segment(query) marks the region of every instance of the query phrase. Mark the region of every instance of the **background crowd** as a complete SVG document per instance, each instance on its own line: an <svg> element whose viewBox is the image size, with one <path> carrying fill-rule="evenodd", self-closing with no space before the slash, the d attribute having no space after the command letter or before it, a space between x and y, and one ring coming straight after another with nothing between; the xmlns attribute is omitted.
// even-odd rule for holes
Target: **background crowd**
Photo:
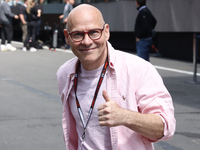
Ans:
<svg viewBox="0 0 200 150"><path fill-rule="evenodd" d="M0 7L0 15L1 35L1 51L8 51L6 50L14 51L17 49L11 45L11 41L13 37L13 18L18 20L20 21L15 21L20 24L22 32L22 40L24 47L23 45L22 51L25 51L30 50L30 52L36 52L37 50L35 47L35 41L39 35L42 23L42 19L41 15L43 11L43 5L44 0L38 0L37 3L33 0L24 0L24 2L17 0L16 1L15 5L11 7L7 3L11 0L4 0L6 1L1 0Z"/></svg>
<svg viewBox="0 0 200 150"><path fill-rule="evenodd" d="M43 6L44 0L23 0L23 2L19 0L16 0L13 6L10 7L8 3L9 3L10 0L0 0L0 13L1 45L1 51L15 51L16 49L15 47L11 45L11 41L13 37L13 26L18 25L16 26L20 25L22 33L22 39L21 37L23 44L22 51L25 51L30 50L30 52L36 52L40 34L40 32L42 25L42 20ZM62 30L66 27L67 21L67 17L73 8L74 0L65 0L66 5L65 6L63 12L64 13L58 17L61 21ZM65 43L64 38L64 34L62 43L64 43L66 47L70 47Z"/></svg>
<svg viewBox="0 0 200 150"><path fill-rule="evenodd" d="M30 52L36 52L37 48L36 44L39 39L40 32L42 24L42 20L43 6L44 0L37 0L37 2L34 0L24 0L23 2L19 0L15 0L15 5L9 8L8 2L11 0L4 0L6 1L1 0L0 10L0 14L1 34L1 51L8 51L6 50L14 51L17 49L11 45L11 41L13 36L13 24L12 22L13 18L16 19L15 24L20 25L22 32L22 38L23 46L22 51L30 50ZM146 0L140 0L136 1L136 5L138 12L137 17L135 21L135 29L134 31L136 39L136 45L137 55L145 60L149 61L149 54L152 48L153 43L151 38L155 35L154 29L157 22L155 18L150 11L146 6ZM60 39L51 39L49 42L49 47L51 48L55 42L52 41L54 40L57 44L60 40L65 50L71 47L65 43L64 36L62 32L66 27L69 13L73 10L74 0L64 0L66 4L65 5L62 14L58 17L61 21L60 27L61 31L58 33L61 33ZM6 42L7 39L7 44Z"/></svg>

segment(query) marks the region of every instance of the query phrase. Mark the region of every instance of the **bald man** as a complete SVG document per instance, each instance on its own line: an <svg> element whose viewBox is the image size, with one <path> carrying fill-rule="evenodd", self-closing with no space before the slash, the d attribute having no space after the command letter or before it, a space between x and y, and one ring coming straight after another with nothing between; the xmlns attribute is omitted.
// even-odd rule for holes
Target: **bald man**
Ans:
<svg viewBox="0 0 200 150"><path fill-rule="evenodd" d="M108 23L106 24L100 11L96 8L87 4L81 4L74 9L69 13L67 28L64 32L67 44L69 44L76 57L68 61L61 66L57 73L58 88L63 105L63 119L62 119L64 138L67 150L128 150L132 149L137 150L153 150L153 142L170 139L173 135L175 131L175 126L176 122L174 116L174 109L171 97L169 93L165 87L161 78L154 67L148 62L136 56L123 52L115 50L108 41L110 36Z"/></svg>

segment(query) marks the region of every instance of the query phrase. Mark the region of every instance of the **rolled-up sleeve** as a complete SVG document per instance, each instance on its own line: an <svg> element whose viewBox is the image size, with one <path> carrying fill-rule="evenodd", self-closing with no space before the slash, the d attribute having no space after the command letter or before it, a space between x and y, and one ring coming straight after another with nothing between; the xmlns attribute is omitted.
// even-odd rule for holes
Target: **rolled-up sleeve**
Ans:
<svg viewBox="0 0 200 150"><path fill-rule="evenodd" d="M164 135L160 140L154 141L149 140L150 142L154 142L166 140L171 139L174 134L176 125L176 121L174 117L174 109L171 95L170 94L166 88L164 84L162 79L155 68L151 65L149 65L146 70L141 76L139 83L139 85L136 98L137 98L139 111L144 114L156 114L160 116L163 122L164 126L164 131L163 135Z"/></svg>

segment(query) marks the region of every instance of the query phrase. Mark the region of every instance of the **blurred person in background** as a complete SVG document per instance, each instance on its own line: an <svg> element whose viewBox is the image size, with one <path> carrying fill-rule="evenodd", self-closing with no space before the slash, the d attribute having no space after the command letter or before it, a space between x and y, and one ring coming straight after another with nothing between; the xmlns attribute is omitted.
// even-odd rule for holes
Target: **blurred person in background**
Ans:
<svg viewBox="0 0 200 150"><path fill-rule="evenodd" d="M40 16L37 21L37 31L36 38L38 41L39 37L42 24L42 17L43 16L41 16ZM38 0L35 6L37 10L41 10L41 15L42 15L43 11L43 6L44 0Z"/></svg>
<svg viewBox="0 0 200 150"><path fill-rule="evenodd" d="M59 19L63 19L64 28L66 28L67 21L69 13L71 12L73 8L74 0L65 0L66 4L63 11L63 14L59 16Z"/></svg>
<svg viewBox="0 0 200 150"><path fill-rule="evenodd" d="M23 6L20 7L20 9L19 16L21 21L20 24L22 31L22 42L24 43L26 39L27 35L27 21L26 10L28 1L26 0L24 0L24 2Z"/></svg>
<svg viewBox="0 0 200 150"><path fill-rule="evenodd" d="M62 21L62 32L64 28L65 30L66 28L67 22L69 13L73 10L74 0L65 0L66 5L65 6L63 12L63 14L59 16L59 19L62 19L61 23ZM65 41L63 36L62 39L62 43L64 43L64 48L69 49L70 49L70 47Z"/></svg>
<svg viewBox="0 0 200 150"><path fill-rule="evenodd" d="M12 18L19 19L18 15L15 14L11 12L11 10L8 4L8 2L11 0L4 0L6 1L1 1L0 10L0 16L1 32L1 51L5 51L9 50L12 51L16 51L16 48L11 45L11 41L13 37L13 31ZM7 43L6 45L6 41L7 39Z"/></svg>
<svg viewBox="0 0 200 150"><path fill-rule="evenodd" d="M156 25L157 22L155 18L150 11L146 6L146 0L136 0L136 2L135 2L137 7L138 13L135 23L135 27L136 45L137 55L142 58L146 60L147 61L149 61L149 56L151 48L152 43L153 45L152 38L155 33L154 29Z"/></svg>
<svg viewBox="0 0 200 150"><path fill-rule="evenodd" d="M12 0L13 7L12 5L11 8L11 12L19 16L20 9L23 5L23 2L20 0ZM20 28L20 19L11 20L13 21L12 24L15 31L16 28Z"/></svg>
<svg viewBox="0 0 200 150"><path fill-rule="evenodd" d="M34 47L35 45L35 41L37 30L37 22L38 20L41 16L41 11L40 9L36 9L35 4L35 0L28 0L26 11L27 21L28 33L26 39L24 43L23 51L27 51L28 44L29 42L30 52L35 52L38 50Z"/></svg>

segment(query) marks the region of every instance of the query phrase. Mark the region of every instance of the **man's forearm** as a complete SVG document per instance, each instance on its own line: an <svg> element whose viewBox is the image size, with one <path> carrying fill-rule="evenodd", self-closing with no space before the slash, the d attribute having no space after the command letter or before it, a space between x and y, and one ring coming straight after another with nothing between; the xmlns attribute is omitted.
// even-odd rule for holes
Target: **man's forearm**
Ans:
<svg viewBox="0 0 200 150"><path fill-rule="evenodd" d="M152 140L157 140L163 137L164 129L164 125L162 120L158 115L154 114L142 114L140 113L127 110L124 110L123 113L123 125L133 130L134 131L139 133L145 137L146 137Z"/></svg>
<svg viewBox="0 0 200 150"><path fill-rule="evenodd" d="M103 91L103 96L106 102L98 107L99 125L102 126L106 126L111 127L118 126L122 125L127 127L136 132L152 140L157 140L163 137L164 129L164 125L162 120L159 115L153 114L143 114L125 109L121 108L118 104L109 97L106 90Z"/></svg>
<svg viewBox="0 0 200 150"><path fill-rule="evenodd" d="M26 24L26 22L24 18L24 15L20 14L19 15L19 16L23 24Z"/></svg>

